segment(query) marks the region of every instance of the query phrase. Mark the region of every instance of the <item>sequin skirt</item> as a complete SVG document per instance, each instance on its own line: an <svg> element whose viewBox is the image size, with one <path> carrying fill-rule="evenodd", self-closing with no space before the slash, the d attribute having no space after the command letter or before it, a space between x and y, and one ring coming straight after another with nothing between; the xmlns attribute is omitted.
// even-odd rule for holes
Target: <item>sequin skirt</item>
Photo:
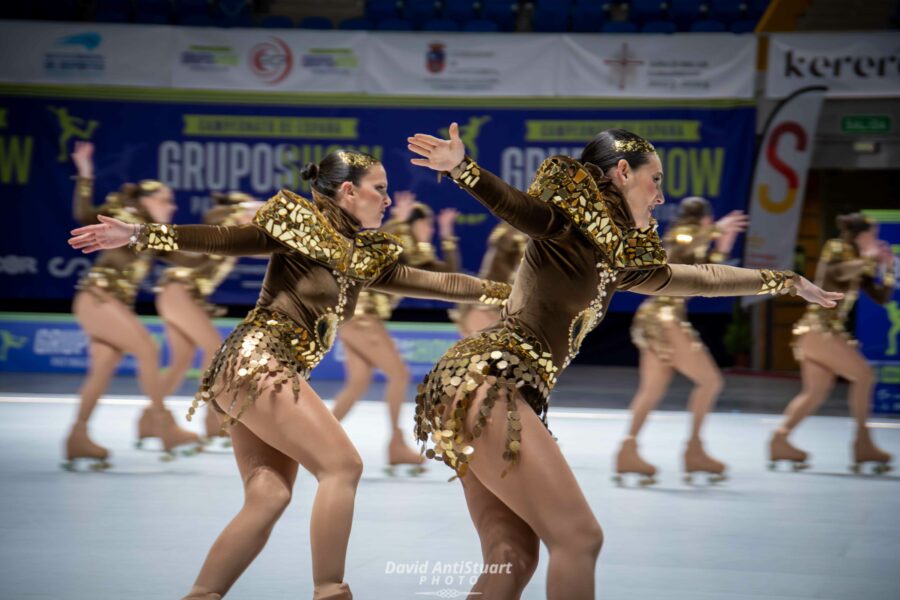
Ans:
<svg viewBox="0 0 900 600"><path fill-rule="evenodd" d="M665 363L670 363L674 354L672 342L669 336L669 328L674 324L693 339L692 346L697 349L703 346L699 336L687 319L686 306L686 299L679 297L657 296L642 302L636 313L631 328L631 340L639 349L651 351Z"/></svg>
<svg viewBox="0 0 900 600"><path fill-rule="evenodd" d="M120 272L115 269L99 267L93 267L87 274L80 279L76 285L76 290L85 291L101 301L107 300L103 293L108 294L128 307L133 309L138 290L138 286Z"/></svg>
<svg viewBox="0 0 900 600"><path fill-rule="evenodd" d="M844 324L844 320L837 311L825 309L817 305L809 305L802 317L793 325L791 346L795 358L798 362L804 359L803 353L800 344L803 336L808 333L817 333L827 336L834 336L853 346L857 346L858 342L846 328Z"/></svg>
<svg viewBox="0 0 900 600"><path fill-rule="evenodd" d="M216 353L203 377L198 391L188 412L189 421L202 403L210 403L213 408L225 416L221 433L225 433L229 427L240 419L241 414L257 400L264 384L270 383L275 389L290 384L295 400L299 399L301 379L307 380L311 371L328 350L316 334L309 331L281 313L263 308L255 308L231 333ZM226 412L213 400L217 395L231 391L233 398ZM237 416L232 416L235 408L240 401Z"/></svg>
<svg viewBox="0 0 900 600"><path fill-rule="evenodd" d="M465 475L474 452L471 442L481 434L499 399L504 396L507 425L507 440L503 457L509 464L504 474L517 462L521 449L521 427L518 399L523 399L545 425L549 395L556 381L557 369L550 356L532 336L508 325L485 330L458 342L447 351L419 386L416 401L416 436L428 458L443 462L457 473L453 478ZM477 390L486 382L490 385L472 430L466 429L466 420Z"/></svg>

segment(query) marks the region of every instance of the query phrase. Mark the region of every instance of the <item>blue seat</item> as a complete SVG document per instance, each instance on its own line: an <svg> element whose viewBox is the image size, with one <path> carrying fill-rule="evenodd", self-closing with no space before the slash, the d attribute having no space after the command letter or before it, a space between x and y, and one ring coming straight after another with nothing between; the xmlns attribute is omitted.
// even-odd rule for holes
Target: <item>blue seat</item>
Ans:
<svg viewBox="0 0 900 600"><path fill-rule="evenodd" d="M388 19L384 19L378 23L376 29L382 31L409 31L413 30L413 24L408 20L396 18L392 18Z"/></svg>
<svg viewBox="0 0 900 600"><path fill-rule="evenodd" d="M334 28L333 22L329 19L325 17L312 16L301 19L297 27L301 29L318 30L329 30Z"/></svg>
<svg viewBox="0 0 900 600"><path fill-rule="evenodd" d="M407 20L413 23L414 28L419 28L423 26L426 21L438 18L437 8L435 0L407 0L404 7L404 15Z"/></svg>
<svg viewBox="0 0 900 600"><path fill-rule="evenodd" d="M572 9L571 26L571 30L575 32L599 32L606 17L606 13L601 5L577 5Z"/></svg>
<svg viewBox="0 0 900 600"><path fill-rule="evenodd" d="M461 23L474 19L476 14L475 3L473 0L444 0L442 10L443 17L447 19L453 19Z"/></svg>
<svg viewBox="0 0 900 600"><path fill-rule="evenodd" d="M643 33L670 34L677 32L677 26L671 21L656 20L648 22L642 26L641 31Z"/></svg>
<svg viewBox="0 0 900 600"><path fill-rule="evenodd" d="M734 33L750 33L754 32L757 24L757 20L746 19L734 21L731 26L730 31Z"/></svg>
<svg viewBox="0 0 900 600"><path fill-rule="evenodd" d="M229 17L219 18L214 20L218 27L229 28L252 28L256 26L255 22L252 16L248 14L242 14L235 17L227 18Z"/></svg>
<svg viewBox="0 0 900 600"><path fill-rule="evenodd" d="M627 21L607 21L602 26L601 31L604 33L633 33L637 32L637 28L634 23Z"/></svg>
<svg viewBox="0 0 900 600"><path fill-rule="evenodd" d="M483 19L491 20L497 23L499 31L512 31L515 27L518 8L518 4L509 0L483 0L481 10L481 15Z"/></svg>
<svg viewBox="0 0 900 600"><path fill-rule="evenodd" d="M748 11L748 17L753 20L758 21L764 14L768 8L771 0L751 0ZM900 8L900 4L898 4L898 8Z"/></svg>
<svg viewBox="0 0 900 600"><path fill-rule="evenodd" d="M444 32L459 31L459 24L454 19L430 19L424 22L422 29L424 31L439 31Z"/></svg>
<svg viewBox="0 0 900 600"><path fill-rule="evenodd" d="M282 29L289 29L294 27L294 23L291 18L283 15L266 15L259 20L259 26L263 28Z"/></svg>
<svg viewBox="0 0 900 600"><path fill-rule="evenodd" d="M174 12L180 23L184 17L200 15L201 16L209 16L211 6L209 0L175 0L174 7Z"/></svg>
<svg viewBox="0 0 900 600"><path fill-rule="evenodd" d="M710 0L709 8L708 19L720 21L724 23L730 23L742 18L742 10L743 0Z"/></svg>
<svg viewBox="0 0 900 600"><path fill-rule="evenodd" d="M252 18L252 10L250 4L245 0L220 0L213 11L213 15L220 24L225 23L235 23L246 22L246 17ZM222 25L226 27L232 25Z"/></svg>
<svg viewBox="0 0 900 600"><path fill-rule="evenodd" d="M705 18L707 10L706 3L701 0L668 0L668 11L669 19L674 22L680 29L685 30L694 22Z"/></svg>
<svg viewBox="0 0 900 600"><path fill-rule="evenodd" d="M693 23L690 28L690 32L724 32L727 30L725 25L723 22L711 19L707 19Z"/></svg>
<svg viewBox="0 0 900 600"><path fill-rule="evenodd" d="M99 11L95 13L93 21L104 23L129 23L129 16L128 12L107 10L105 11Z"/></svg>
<svg viewBox="0 0 900 600"><path fill-rule="evenodd" d="M210 16L201 14L188 14L188 15L177 17L178 24L185 26L196 27L210 27L216 24Z"/></svg>
<svg viewBox="0 0 900 600"><path fill-rule="evenodd" d="M343 30L371 30L375 28L372 22L363 18L350 18L342 21L339 28Z"/></svg>
<svg viewBox="0 0 900 600"><path fill-rule="evenodd" d="M534 32L564 32L568 30L569 20L569 15L568 11L555 8L549 8L538 6L533 13L532 28Z"/></svg>
<svg viewBox="0 0 900 600"><path fill-rule="evenodd" d="M631 22L642 24L652 21L663 20L663 2L660 0L632 0L629 9L628 17Z"/></svg>
<svg viewBox="0 0 900 600"><path fill-rule="evenodd" d="M543 9L569 11L573 3L572 0L535 0L534 3L536 9Z"/></svg>
<svg viewBox="0 0 900 600"><path fill-rule="evenodd" d="M463 27L463 31L476 32L495 32L499 31L498 25L493 21L482 19L472 19L467 21Z"/></svg>
<svg viewBox="0 0 900 600"><path fill-rule="evenodd" d="M365 10L365 18L372 22L379 22L384 19L395 18L399 16L397 0L369 0L366 5Z"/></svg>

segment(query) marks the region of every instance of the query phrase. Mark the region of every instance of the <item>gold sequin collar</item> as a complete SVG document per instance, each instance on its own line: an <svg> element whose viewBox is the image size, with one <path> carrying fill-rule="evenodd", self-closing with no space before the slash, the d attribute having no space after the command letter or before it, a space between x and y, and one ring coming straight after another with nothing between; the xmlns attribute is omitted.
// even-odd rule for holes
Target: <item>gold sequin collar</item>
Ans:
<svg viewBox="0 0 900 600"><path fill-rule="evenodd" d="M652 219L649 227L640 229L634 227L634 221L624 200L612 187L611 181L594 165L581 163L569 157L557 156L544 160L527 192L543 201L552 203L564 211L578 228L607 258L611 266L617 269L645 269L659 267L666 264L667 260L658 235L656 221Z"/></svg>
<svg viewBox="0 0 900 600"><path fill-rule="evenodd" d="M287 190L282 190L261 207L254 218L254 223L261 227L272 237L286 246L353 279L364 280L376 277L397 260L403 250L400 242L390 235L379 231L364 231L348 236L337 228L350 228L349 221L337 224L325 216L316 203Z"/></svg>

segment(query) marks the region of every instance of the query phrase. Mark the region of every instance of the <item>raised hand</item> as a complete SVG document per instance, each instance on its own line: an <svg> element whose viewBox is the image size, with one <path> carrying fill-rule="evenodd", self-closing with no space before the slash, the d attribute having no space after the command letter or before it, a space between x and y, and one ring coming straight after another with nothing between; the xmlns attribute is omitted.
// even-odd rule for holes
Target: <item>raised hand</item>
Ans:
<svg viewBox="0 0 900 600"><path fill-rule="evenodd" d="M91 142L83 141L76 141L74 149L71 156L80 177L91 178L94 174L94 167L93 160L94 146Z"/></svg>
<svg viewBox="0 0 900 600"><path fill-rule="evenodd" d="M423 166L441 172L448 172L461 163L465 155L465 147L460 137L458 124L454 122L449 127L450 140L445 140L426 134L418 133L408 139L408 149L422 157L411 159L411 163L419 166Z"/></svg>
<svg viewBox="0 0 900 600"><path fill-rule="evenodd" d="M884 266L891 266L894 261L894 255L890 244L883 240L878 240L877 244L878 252L878 259Z"/></svg>
<svg viewBox="0 0 900 600"><path fill-rule="evenodd" d="M450 238L454 237L454 225L457 219L459 212L454 208L445 208L440 211L437 217L439 232L441 238Z"/></svg>
<svg viewBox="0 0 900 600"><path fill-rule="evenodd" d="M414 192L406 190L401 190L392 194L392 199L391 218L400 221L408 221L414 207L416 200L416 196Z"/></svg>
<svg viewBox="0 0 900 600"><path fill-rule="evenodd" d="M739 210L734 210L718 220L716 223L717 228L724 234L731 234L735 235L742 232L746 231L749 223L749 218L747 214Z"/></svg>
<svg viewBox="0 0 900 600"><path fill-rule="evenodd" d="M836 306L838 301L844 297L843 293L826 291L820 288L805 278L801 276L796 285L798 295L809 302L817 304L827 308L832 308Z"/></svg>
<svg viewBox="0 0 900 600"><path fill-rule="evenodd" d="M130 224L99 214L98 219L101 223L86 226L75 229L70 232L71 236L68 241L69 245L80 250L85 254L97 251L122 247L128 244L132 235L137 234L139 225Z"/></svg>

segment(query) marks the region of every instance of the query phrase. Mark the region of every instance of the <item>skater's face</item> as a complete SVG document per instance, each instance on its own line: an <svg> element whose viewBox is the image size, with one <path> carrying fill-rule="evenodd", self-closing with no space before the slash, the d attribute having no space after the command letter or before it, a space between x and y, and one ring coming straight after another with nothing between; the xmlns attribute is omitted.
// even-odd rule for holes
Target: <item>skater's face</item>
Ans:
<svg viewBox="0 0 900 600"><path fill-rule="evenodd" d="M338 202L343 207L360 221L364 229L380 228L386 209L392 204L387 192L388 184L385 168L380 164L375 164L368 169L366 173L360 180L359 185L355 185L351 182L347 181L342 184L340 188Z"/></svg>
<svg viewBox="0 0 900 600"><path fill-rule="evenodd" d="M177 207L174 201L174 195L170 187L164 186L154 193L142 197L140 201L145 210L148 212L153 222L160 223L170 223Z"/></svg>
<svg viewBox="0 0 900 600"><path fill-rule="evenodd" d="M877 225L874 225L867 230L859 233L855 238L855 242L860 251L864 252L876 246L878 239L878 230Z"/></svg>
<svg viewBox="0 0 900 600"><path fill-rule="evenodd" d="M663 173L661 163L657 154L651 153L648 161L637 168L633 170L624 159L619 161L617 165L611 169L609 175L624 197L637 227L642 228L648 227L655 207L664 203L664 196L662 190Z"/></svg>

